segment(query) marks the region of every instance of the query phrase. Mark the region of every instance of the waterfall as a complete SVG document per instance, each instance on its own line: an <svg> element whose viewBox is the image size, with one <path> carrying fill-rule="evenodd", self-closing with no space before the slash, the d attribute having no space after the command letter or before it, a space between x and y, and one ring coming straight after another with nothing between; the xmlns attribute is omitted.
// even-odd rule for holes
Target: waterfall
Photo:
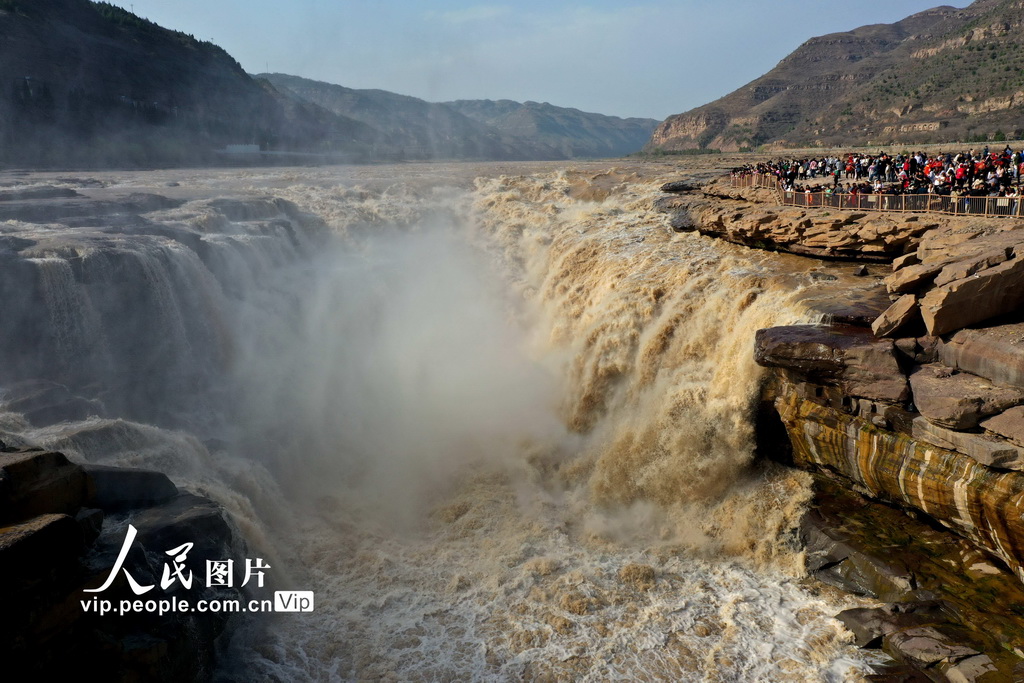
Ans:
<svg viewBox="0 0 1024 683"><path fill-rule="evenodd" d="M231 199L200 199L150 214L134 234L17 224L6 229L32 245L2 258L31 261L39 278L12 302L26 321L64 331L33 349L0 335L6 359L19 359L0 381L48 378L107 405L108 415L50 425L33 425L15 415L0 416L0 438L60 449L75 459L162 469L181 485L218 499L290 586L316 592L316 612L245 621L222 663L227 674L253 679L477 679L855 680L863 664L832 614L841 607L801 586L801 557L789 538L810 492L806 475L753 461L752 411L761 375L752 354L754 329L808 319L779 270L806 266L668 229L651 207L667 169L590 167L505 177L485 168L473 187L435 182L417 169L392 168L390 182L359 183L370 171L323 171L219 182ZM25 313L34 305L49 316L45 325ZM437 166L442 179L466 171Z"/></svg>

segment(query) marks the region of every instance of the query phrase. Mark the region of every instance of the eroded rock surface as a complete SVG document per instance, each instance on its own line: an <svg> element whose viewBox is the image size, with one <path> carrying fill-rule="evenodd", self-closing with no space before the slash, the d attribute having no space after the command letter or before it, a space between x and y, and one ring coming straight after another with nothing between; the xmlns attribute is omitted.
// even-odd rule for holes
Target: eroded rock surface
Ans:
<svg viewBox="0 0 1024 683"><path fill-rule="evenodd" d="M956 430L964 430L976 427L984 417L999 414L1011 407L1024 403L1024 391L1008 387L1002 387L970 373L951 371L937 364L921 365L909 375L916 409L929 421L937 425Z"/></svg>
<svg viewBox="0 0 1024 683"><path fill-rule="evenodd" d="M894 345L890 340L877 338L864 328L841 325L797 325L758 330L755 339L755 358L759 364L769 367L778 367L793 370L811 382L840 386L847 395L894 402L904 401L908 395L907 382L898 365Z"/></svg>

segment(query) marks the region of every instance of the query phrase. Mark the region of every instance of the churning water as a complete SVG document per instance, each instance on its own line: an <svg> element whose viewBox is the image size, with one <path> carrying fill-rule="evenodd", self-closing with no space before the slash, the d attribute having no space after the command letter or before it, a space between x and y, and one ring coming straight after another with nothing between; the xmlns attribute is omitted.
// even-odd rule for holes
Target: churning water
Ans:
<svg viewBox="0 0 1024 683"><path fill-rule="evenodd" d="M24 178L20 184L64 185L104 202L129 195L146 209L116 220L9 221L0 226L6 261L23 285L2 304L22 334L3 333L8 400L30 379L58 382L99 407L98 416L39 427L9 407L0 417L0 440L60 449L74 459L161 469L179 484L222 502L251 547L269 559L278 586L316 592L316 612L256 616L241 623L223 657L224 680L478 680L855 681L866 669L833 614L844 606L803 584L793 530L810 492L803 474L752 462L752 411L761 375L751 356L755 329L809 318L779 277L782 260L692 235L674 235L651 206L669 169L588 164L574 169L421 165L351 169L183 172L84 179Z"/></svg>

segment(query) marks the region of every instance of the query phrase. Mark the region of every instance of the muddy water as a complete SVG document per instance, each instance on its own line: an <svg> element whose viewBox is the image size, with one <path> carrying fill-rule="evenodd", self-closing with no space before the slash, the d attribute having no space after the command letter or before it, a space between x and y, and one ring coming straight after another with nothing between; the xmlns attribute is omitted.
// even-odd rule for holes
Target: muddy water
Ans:
<svg viewBox="0 0 1024 683"><path fill-rule="evenodd" d="M316 592L316 612L248 618L231 643L221 675L242 680L522 680L855 681L865 672L864 659L832 616L843 600L804 585L792 532L810 492L804 474L753 463L751 413L761 372L752 360L753 333L761 327L816 319L813 301L829 298L807 274L821 264L758 253L693 235L675 235L650 207L660 184L682 174L670 165L595 163L578 165L412 165L397 167L174 172L4 178L12 187L67 186L96 201L150 191L185 203L145 214L146 221L194 230L205 245L201 262L164 244L131 245L158 300L175 348L213 339L226 350L189 369L185 352L170 356L185 369L218 377L200 416L175 405L175 432L126 414L38 428L10 412L2 418L7 437L62 449L74 458L162 468L183 485L222 501L254 547L273 559L279 585ZM48 244L25 253L43 276L40 309L67 318L69 306L101 311L76 322L78 339L115 324L91 298L102 288L102 269L84 286L59 261L123 247L101 227L89 236L57 220L45 224L9 221L3 233ZM303 232L253 208L228 211L217 200L225 196L247 203L284 198L324 222ZM95 342L85 355L118 367L118 347ZM74 357L65 336L54 352Z"/></svg>

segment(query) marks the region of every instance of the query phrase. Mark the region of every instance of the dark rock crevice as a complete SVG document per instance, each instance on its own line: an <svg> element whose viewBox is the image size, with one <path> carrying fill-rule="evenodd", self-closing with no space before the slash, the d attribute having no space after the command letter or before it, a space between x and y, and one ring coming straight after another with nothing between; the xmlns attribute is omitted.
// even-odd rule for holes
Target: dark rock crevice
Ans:
<svg viewBox="0 0 1024 683"><path fill-rule="evenodd" d="M207 499L179 491L165 475L151 471L73 464L61 453L2 446L0 456L0 614L0 655L10 670L40 680L67 680L86 670L103 680L138 680L161 681L204 680L212 675L217 643L230 635L229 614L183 611L160 614L145 610L119 615L99 612L101 604L119 605L122 601L187 600L194 606L199 599L237 599L241 595L234 589L210 589L193 584L190 591L180 583L141 596L126 583L124 571L140 584L163 588L162 553L183 543L194 543L189 565L199 567L208 559L241 561L242 543L220 506ZM84 593L84 589L101 587L115 566L125 534L121 531L129 521L139 533L116 580L102 593Z"/></svg>

